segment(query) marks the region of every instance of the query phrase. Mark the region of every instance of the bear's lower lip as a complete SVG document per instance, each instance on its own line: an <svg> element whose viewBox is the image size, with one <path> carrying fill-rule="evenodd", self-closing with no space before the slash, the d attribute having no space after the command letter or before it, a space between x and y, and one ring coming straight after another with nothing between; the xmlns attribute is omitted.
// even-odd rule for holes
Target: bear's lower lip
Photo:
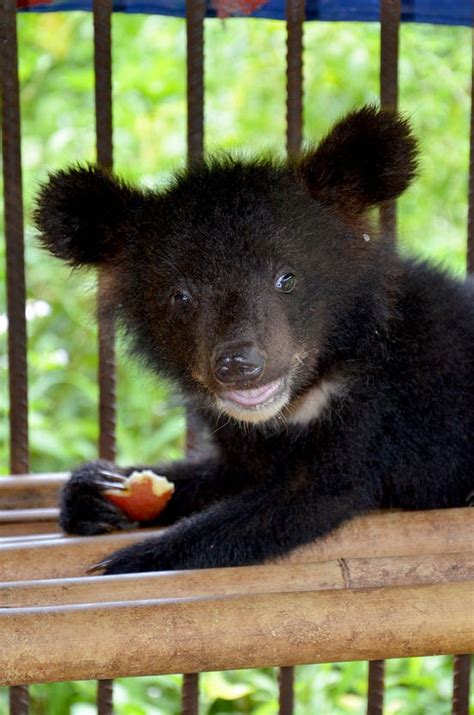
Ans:
<svg viewBox="0 0 474 715"><path fill-rule="evenodd" d="M233 390L221 392L219 395L220 399L231 402L245 408L256 408L268 403L281 393L284 383L283 379L279 379L256 388L243 390Z"/></svg>

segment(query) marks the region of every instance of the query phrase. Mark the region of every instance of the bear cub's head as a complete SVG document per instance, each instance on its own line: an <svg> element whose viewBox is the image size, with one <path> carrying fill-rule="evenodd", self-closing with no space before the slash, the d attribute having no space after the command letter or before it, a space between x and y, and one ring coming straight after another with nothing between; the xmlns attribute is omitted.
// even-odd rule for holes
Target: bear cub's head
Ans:
<svg viewBox="0 0 474 715"><path fill-rule="evenodd" d="M95 167L73 168L52 174L39 193L35 218L44 247L73 266L100 266L106 288L106 310L121 321L131 336L133 348L153 369L179 383L184 393L207 408L246 422L264 422L285 414L303 391L353 356L386 318L385 286L389 283L392 251L388 242L369 228L368 210L402 194L416 172L416 144L407 122L397 115L367 107L342 119L319 145L290 164L266 159L250 160L221 156L177 174L165 190L140 190Z"/></svg>

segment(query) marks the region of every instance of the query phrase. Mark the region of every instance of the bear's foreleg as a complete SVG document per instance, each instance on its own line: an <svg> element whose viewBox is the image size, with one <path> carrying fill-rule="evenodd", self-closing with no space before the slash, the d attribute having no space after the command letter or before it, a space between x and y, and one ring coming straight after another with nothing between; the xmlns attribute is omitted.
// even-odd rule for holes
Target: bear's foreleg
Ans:
<svg viewBox="0 0 474 715"><path fill-rule="evenodd" d="M317 493L317 480L311 487L282 482L261 484L242 493L212 506L207 510L182 521L166 530L163 535L125 548L113 554L95 567L109 574L136 572L238 566L256 564L282 556L297 547L324 535L346 520L375 506L376 500L367 483L342 491L335 495L327 493Z"/></svg>

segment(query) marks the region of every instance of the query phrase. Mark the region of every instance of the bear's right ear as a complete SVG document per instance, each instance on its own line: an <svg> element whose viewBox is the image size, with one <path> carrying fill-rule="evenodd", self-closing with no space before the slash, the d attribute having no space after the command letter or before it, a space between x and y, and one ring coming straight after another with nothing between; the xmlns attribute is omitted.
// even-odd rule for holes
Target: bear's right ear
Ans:
<svg viewBox="0 0 474 715"><path fill-rule="evenodd" d="M52 254L66 261L73 266L102 264L115 257L124 238L120 230L137 201L143 200L144 196L140 191L130 188L109 173L91 165L84 168L78 167L52 173L47 181L40 189L33 217L36 226L40 232L40 241Z"/></svg>

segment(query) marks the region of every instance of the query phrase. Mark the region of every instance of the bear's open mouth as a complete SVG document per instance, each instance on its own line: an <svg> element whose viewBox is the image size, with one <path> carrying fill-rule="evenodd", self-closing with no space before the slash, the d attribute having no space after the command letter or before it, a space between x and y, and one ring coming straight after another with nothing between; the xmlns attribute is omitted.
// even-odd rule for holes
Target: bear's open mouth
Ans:
<svg viewBox="0 0 474 715"><path fill-rule="evenodd" d="M263 405L267 404L274 399L281 393L283 386L283 379L280 379L261 386L257 388L241 390L233 390L221 392L219 395L220 399L236 403L240 407L257 409Z"/></svg>
<svg viewBox="0 0 474 715"><path fill-rule="evenodd" d="M255 422L267 420L275 416L287 404L289 397L289 391L286 379L283 377L256 388L223 391L216 395L217 402L220 409L236 419Z"/></svg>

